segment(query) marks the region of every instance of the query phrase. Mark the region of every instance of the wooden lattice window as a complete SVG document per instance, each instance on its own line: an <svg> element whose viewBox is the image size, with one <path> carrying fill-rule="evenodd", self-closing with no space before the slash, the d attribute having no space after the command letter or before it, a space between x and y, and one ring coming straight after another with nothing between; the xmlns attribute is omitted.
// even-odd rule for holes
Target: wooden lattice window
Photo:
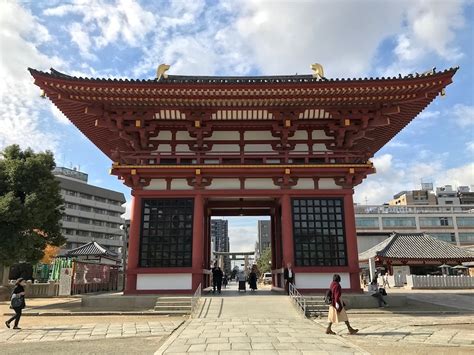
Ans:
<svg viewBox="0 0 474 355"><path fill-rule="evenodd" d="M188 267L192 266L192 247L193 225L193 199L179 198L181 199L149 199L143 200L140 242L140 267Z"/></svg>
<svg viewBox="0 0 474 355"><path fill-rule="evenodd" d="M296 266L346 266L347 262L343 199L339 198L297 198L292 199L293 219L293 233L295 252L295 262Z"/></svg>

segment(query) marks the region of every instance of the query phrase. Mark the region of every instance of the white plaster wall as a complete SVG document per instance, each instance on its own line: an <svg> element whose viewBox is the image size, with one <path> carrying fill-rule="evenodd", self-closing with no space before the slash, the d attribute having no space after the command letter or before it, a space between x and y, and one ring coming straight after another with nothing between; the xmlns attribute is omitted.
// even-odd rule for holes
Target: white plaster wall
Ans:
<svg viewBox="0 0 474 355"><path fill-rule="evenodd" d="M331 138L327 136L323 130L315 130L313 131L312 132L312 138L315 139L326 139Z"/></svg>
<svg viewBox="0 0 474 355"><path fill-rule="evenodd" d="M170 140L172 139L172 135L171 131L159 131L159 133L157 137L154 137L150 139L152 140Z"/></svg>
<svg viewBox="0 0 474 355"><path fill-rule="evenodd" d="M190 186L189 186L186 179L173 179L171 182L171 189L180 190L190 190L194 188Z"/></svg>
<svg viewBox="0 0 474 355"><path fill-rule="evenodd" d="M247 152L269 152L273 151L273 149L271 145L269 144L246 144L244 147L244 151Z"/></svg>
<svg viewBox="0 0 474 355"><path fill-rule="evenodd" d="M325 144L313 144L313 152L324 152L329 150L327 149Z"/></svg>
<svg viewBox="0 0 474 355"><path fill-rule="evenodd" d="M149 185L144 187L143 189L146 190L166 190L166 180L164 179L152 179Z"/></svg>
<svg viewBox="0 0 474 355"><path fill-rule="evenodd" d="M319 189L342 189L342 187L338 185L336 185L334 179L332 178L320 178L318 184Z"/></svg>
<svg viewBox="0 0 474 355"><path fill-rule="evenodd" d="M296 144L294 150L299 153L302 152L308 152L308 144Z"/></svg>
<svg viewBox="0 0 474 355"><path fill-rule="evenodd" d="M293 189L314 189L314 180L311 178L302 178L298 179L297 185L291 188Z"/></svg>
<svg viewBox="0 0 474 355"><path fill-rule="evenodd" d="M240 136L239 132L229 131L214 131L209 139L210 140L237 140L237 142L240 138Z"/></svg>
<svg viewBox="0 0 474 355"><path fill-rule="evenodd" d="M224 178L215 178L213 179L212 180L212 184L209 186L205 188L208 189L240 189L240 181L239 179L235 179L229 178L228 179Z"/></svg>
<svg viewBox="0 0 474 355"><path fill-rule="evenodd" d="M228 144L214 144L212 147L211 151L214 152L240 152L240 148L239 145L235 144L236 145Z"/></svg>
<svg viewBox="0 0 474 355"><path fill-rule="evenodd" d="M296 288L301 289L312 289L310 288L319 289L328 289L333 279L334 273L296 273L295 278L295 284ZM349 273L338 273L341 277L341 284L340 282L342 288L350 288L350 278Z"/></svg>
<svg viewBox="0 0 474 355"><path fill-rule="evenodd" d="M265 131L246 131L244 134L244 139L247 140L260 140L258 141L265 140L277 140L277 138L272 136L271 132Z"/></svg>
<svg viewBox="0 0 474 355"><path fill-rule="evenodd" d="M194 139L190 136L188 131L177 131L176 134L176 139L179 140L192 140Z"/></svg>
<svg viewBox="0 0 474 355"><path fill-rule="evenodd" d="M157 149L156 151L161 152L171 152L171 145L167 144L160 144Z"/></svg>
<svg viewBox="0 0 474 355"><path fill-rule="evenodd" d="M248 189L269 189L273 190L275 189L279 189L280 187L274 184L272 179L266 178L251 178L245 180L245 188Z"/></svg>
<svg viewBox="0 0 474 355"><path fill-rule="evenodd" d="M190 152L189 147L187 144L177 144L176 147L176 152Z"/></svg>
<svg viewBox="0 0 474 355"><path fill-rule="evenodd" d="M301 130L297 130L299 131L296 131L293 137L289 137L289 140L306 140L308 137L307 131Z"/></svg>
<svg viewBox="0 0 474 355"><path fill-rule="evenodd" d="M176 273L172 274L137 274L137 290L188 290L192 288L192 273Z"/></svg>

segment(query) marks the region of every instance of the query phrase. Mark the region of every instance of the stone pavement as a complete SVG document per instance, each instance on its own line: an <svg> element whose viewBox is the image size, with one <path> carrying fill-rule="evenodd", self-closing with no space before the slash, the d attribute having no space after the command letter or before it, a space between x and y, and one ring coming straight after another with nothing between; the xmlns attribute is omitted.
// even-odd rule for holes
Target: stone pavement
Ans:
<svg viewBox="0 0 474 355"><path fill-rule="evenodd" d="M234 293L233 297L229 297L229 290L221 295L204 297L201 301L203 306L198 314L199 318L195 318L188 321L169 338L155 354L197 354L218 355L231 354L235 355L246 354L289 354L293 355L302 354L327 354L331 353L346 354L365 354L365 351L341 337L327 336L319 326L310 320L304 318L295 308L288 297L284 295L253 295L249 292L238 294Z"/></svg>
<svg viewBox="0 0 474 355"><path fill-rule="evenodd" d="M466 347L474 352L474 322L471 315L459 316L387 316L382 317L378 316L362 316L349 316L353 326L360 330L356 337L352 336L347 339L358 344L365 342L369 342L375 346L379 344L396 343L406 343L422 345L435 345L455 347ZM345 333L344 325L333 326L333 330L343 337L347 337ZM326 326L327 322L324 318L322 319L315 319L314 321L322 326Z"/></svg>
<svg viewBox="0 0 474 355"><path fill-rule="evenodd" d="M0 344L5 343L44 342L51 341L67 341L80 340L85 341L101 339L121 338L128 337L144 337L148 336L167 337L184 322L181 320L159 320L161 321L111 323L94 323L79 325L71 325L35 326L20 330L7 329L4 325L0 332Z"/></svg>

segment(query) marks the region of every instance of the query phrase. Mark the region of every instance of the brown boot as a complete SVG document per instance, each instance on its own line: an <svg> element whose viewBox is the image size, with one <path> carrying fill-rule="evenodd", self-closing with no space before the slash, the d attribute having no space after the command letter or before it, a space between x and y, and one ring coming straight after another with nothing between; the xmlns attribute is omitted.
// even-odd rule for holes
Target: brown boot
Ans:
<svg viewBox="0 0 474 355"><path fill-rule="evenodd" d="M359 330L357 329L355 329L351 327L351 328L348 329L350 335L354 335L354 334L358 333Z"/></svg>
<svg viewBox="0 0 474 355"><path fill-rule="evenodd" d="M329 324L326 330L326 334L335 335L336 333L332 331L331 326L333 324Z"/></svg>

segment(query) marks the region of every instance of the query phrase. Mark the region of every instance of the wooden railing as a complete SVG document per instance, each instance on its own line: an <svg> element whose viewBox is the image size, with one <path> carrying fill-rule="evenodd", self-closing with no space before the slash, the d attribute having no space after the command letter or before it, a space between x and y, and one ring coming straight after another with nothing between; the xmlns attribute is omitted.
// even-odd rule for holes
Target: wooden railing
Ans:
<svg viewBox="0 0 474 355"><path fill-rule="evenodd" d="M362 164L367 162L360 154L349 152L319 152L311 153L303 151L292 151L288 152L266 151L237 152L221 151L191 152L179 152L175 153L167 152L161 152L157 153L145 151L139 151L137 152L126 152L122 154L122 158L126 160L133 160L138 161L142 164L159 165L173 165L216 164L222 165L241 164L332 164L336 163L343 164Z"/></svg>
<svg viewBox="0 0 474 355"><path fill-rule="evenodd" d="M291 299L294 303L298 310L302 312L302 314L306 317L307 310L305 298L302 296L295 286L291 283L289 283L289 295Z"/></svg>
<svg viewBox="0 0 474 355"><path fill-rule="evenodd" d="M202 292L202 284L199 284L199 285L191 299L191 317L194 318L195 316L195 312L197 311L198 307Z"/></svg>

